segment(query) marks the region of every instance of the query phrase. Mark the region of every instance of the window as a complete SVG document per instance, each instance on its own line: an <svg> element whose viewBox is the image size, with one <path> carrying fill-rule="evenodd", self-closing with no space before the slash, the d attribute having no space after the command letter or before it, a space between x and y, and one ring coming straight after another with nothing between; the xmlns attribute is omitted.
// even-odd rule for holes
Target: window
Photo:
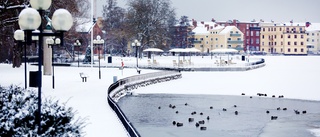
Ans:
<svg viewBox="0 0 320 137"><path fill-rule="evenodd" d="M264 39L264 35L262 35L262 39Z"/></svg>
<svg viewBox="0 0 320 137"><path fill-rule="evenodd" d="M255 43L254 42L253 38L251 38L251 44Z"/></svg>
<svg viewBox="0 0 320 137"><path fill-rule="evenodd" d="M295 47L294 52L297 52L297 49Z"/></svg>
<svg viewBox="0 0 320 137"><path fill-rule="evenodd" d="M309 38L307 38L307 42L309 42Z"/></svg>
<svg viewBox="0 0 320 137"><path fill-rule="evenodd" d="M274 37L276 40L277 35L275 35Z"/></svg>
<svg viewBox="0 0 320 137"><path fill-rule="evenodd" d="M301 38L304 38L304 35L301 35Z"/></svg>
<svg viewBox="0 0 320 137"><path fill-rule="evenodd" d="M262 42L262 46L264 46L264 42Z"/></svg>
<svg viewBox="0 0 320 137"><path fill-rule="evenodd" d="M281 35L281 39L283 39L283 35Z"/></svg>
<svg viewBox="0 0 320 137"><path fill-rule="evenodd" d="M304 50L305 49L301 48L301 52L304 52Z"/></svg>
<svg viewBox="0 0 320 137"><path fill-rule="evenodd" d="M314 39L312 39L312 42L314 42Z"/></svg>
<svg viewBox="0 0 320 137"><path fill-rule="evenodd" d="M204 38L200 38L201 42L203 39Z"/></svg>
<svg viewBox="0 0 320 137"><path fill-rule="evenodd" d="M292 49L288 48L288 52L291 52L291 50Z"/></svg>
<svg viewBox="0 0 320 137"><path fill-rule="evenodd" d="M294 35L295 40L297 37L297 35Z"/></svg>
<svg viewBox="0 0 320 137"><path fill-rule="evenodd" d="M294 42L294 45L297 45L297 42Z"/></svg>
<svg viewBox="0 0 320 137"><path fill-rule="evenodd" d="M231 34L233 34L233 31L230 31Z"/></svg>
<svg viewBox="0 0 320 137"><path fill-rule="evenodd" d="M251 31L251 36L253 36L253 31Z"/></svg>
<svg viewBox="0 0 320 137"><path fill-rule="evenodd" d="M277 28L274 28L274 31L277 31Z"/></svg>
<svg viewBox="0 0 320 137"><path fill-rule="evenodd" d="M246 40L248 45L250 43L250 39L249 39Z"/></svg>
<svg viewBox="0 0 320 137"><path fill-rule="evenodd" d="M221 45L221 49L223 46L224 45Z"/></svg>
<svg viewBox="0 0 320 137"><path fill-rule="evenodd" d="M260 40L258 39L256 39L256 44L259 44L260 42Z"/></svg>
<svg viewBox="0 0 320 137"><path fill-rule="evenodd" d="M263 28L263 33L265 30L265 28Z"/></svg>
<svg viewBox="0 0 320 137"><path fill-rule="evenodd" d="M216 38L216 41L218 41L218 38Z"/></svg>
<svg viewBox="0 0 320 137"><path fill-rule="evenodd" d="M288 35L288 39L289 38L292 36Z"/></svg>
<svg viewBox="0 0 320 137"><path fill-rule="evenodd" d="M314 33L312 33L312 36L314 36Z"/></svg>
<svg viewBox="0 0 320 137"><path fill-rule="evenodd" d="M281 47L281 52L283 52L283 49Z"/></svg>
<svg viewBox="0 0 320 137"><path fill-rule="evenodd" d="M208 38L208 36L205 37Z"/></svg>
<svg viewBox="0 0 320 137"><path fill-rule="evenodd" d="M256 36L259 36L260 34L260 32L258 31L256 31Z"/></svg>
<svg viewBox="0 0 320 137"><path fill-rule="evenodd" d="M236 31L236 35L237 34L240 32Z"/></svg>
<svg viewBox="0 0 320 137"><path fill-rule="evenodd" d="M241 38L237 38L238 41L241 41Z"/></svg>
<svg viewBox="0 0 320 137"><path fill-rule="evenodd" d="M211 38L211 41L213 41L213 38Z"/></svg>
<svg viewBox="0 0 320 137"><path fill-rule="evenodd" d="M216 45L216 48L218 48L218 45Z"/></svg>
<svg viewBox="0 0 320 137"><path fill-rule="evenodd" d="M277 44L277 42L275 42L275 47Z"/></svg>
<svg viewBox="0 0 320 137"><path fill-rule="evenodd" d="M246 36L249 36L249 31L246 31Z"/></svg>
<svg viewBox="0 0 320 137"><path fill-rule="evenodd" d="M210 42L206 41L206 45L207 44Z"/></svg>
<svg viewBox="0 0 320 137"><path fill-rule="evenodd" d="M283 42L281 42L281 45L283 45Z"/></svg>
<svg viewBox="0 0 320 137"><path fill-rule="evenodd" d="M262 48L262 51L264 51L264 48Z"/></svg>
<svg viewBox="0 0 320 137"><path fill-rule="evenodd" d="M304 42L301 42L301 45L304 45Z"/></svg>
<svg viewBox="0 0 320 137"><path fill-rule="evenodd" d="M288 45L290 45L290 42L288 42Z"/></svg>
<svg viewBox="0 0 320 137"><path fill-rule="evenodd" d="M280 26L280 31L282 31L282 28ZM281 52L282 52L282 51L281 50Z"/></svg>
<svg viewBox="0 0 320 137"><path fill-rule="evenodd" d="M231 39L232 38L228 38L229 42Z"/></svg>
<svg viewBox="0 0 320 137"><path fill-rule="evenodd" d="M231 45L228 45L228 48L231 48Z"/></svg>

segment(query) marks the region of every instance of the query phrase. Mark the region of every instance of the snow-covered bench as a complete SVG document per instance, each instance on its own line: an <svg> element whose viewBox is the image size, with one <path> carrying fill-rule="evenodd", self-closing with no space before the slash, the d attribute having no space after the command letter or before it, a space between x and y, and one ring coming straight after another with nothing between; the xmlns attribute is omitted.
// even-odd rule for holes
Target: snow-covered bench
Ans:
<svg viewBox="0 0 320 137"><path fill-rule="evenodd" d="M82 78L82 82L87 82L87 78L90 77L82 72L79 73L81 78Z"/></svg>

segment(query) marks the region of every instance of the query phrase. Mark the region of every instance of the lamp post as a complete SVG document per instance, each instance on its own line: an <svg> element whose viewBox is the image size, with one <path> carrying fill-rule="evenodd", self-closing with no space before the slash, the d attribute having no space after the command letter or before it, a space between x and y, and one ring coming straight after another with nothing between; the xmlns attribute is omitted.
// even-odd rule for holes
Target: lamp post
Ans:
<svg viewBox="0 0 320 137"><path fill-rule="evenodd" d="M79 40L76 40L75 44L74 42L74 47L78 47L78 68L79 66L79 60L80 52L79 54L80 50L81 44Z"/></svg>
<svg viewBox="0 0 320 137"><path fill-rule="evenodd" d="M24 71L25 75L24 73L25 77L25 90L27 87L27 59L26 55L27 57L26 51L27 53L26 49L27 43L25 41L25 34L23 33L26 33L22 30L16 30L14 33L14 37L17 42L18 42L18 46L22 46L23 43L24 49L24 60L25 66L24 70L25 72ZM32 36L32 41L36 41L38 40L38 36ZM38 30L36 30L32 32L37 33L38 33Z"/></svg>
<svg viewBox="0 0 320 137"><path fill-rule="evenodd" d="M23 42L25 39L24 31L22 30L16 30L14 33L14 37L17 42L18 42L18 46L22 46L22 42L24 45L24 53L25 59L24 57L25 69L24 67L25 73L24 71L25 75L25 90L27 87L27 72L26 57L26 43Z"/></svg>
<svg viewBox="0 0 320 137"><path fill-rule="evenodd" d="M52 48L52 86L53 90L55 87L55 83L54 70L54 46L56 45L60 45L61 43L61 42L60 38L53 38L55 39L51 38L47 38L49 39L46 39L46 44L47 42L48 46Z"/></svg>
<svg viewBox="0 0 320 137"><path fill-rule="evenodd" d="M42 133L41 132L41 98L42 76L42 60L43 54L42 56L43 38L45 36L59 36L61 39L61 43L63 43L63 32L67 31L72 27L73 21L72 16L69 11L68 11L64 9L59 9L55 11L52 17L52 24L53 28L58 32L54 33L44 33L43 30L42 26L41 17L44 11L48 9L51 5L51 0L30 0L30 3L32 8L26 8L21 11L19 15L18 22L21 30L24 30L27 35L27 36L26 40L27 44L31 43L31 35L38 36L39 36L38 59L38 72L37 76L38 98L38 113L36 117L37 118L38 130L38 134ZM34 33L31 31L33 31L38 28L39 29L39 33Z"/></svg>
<svg viewBox="0 0 320 137"><path fill-rule="evenodd" d="M104 40L102 39L100 39L102 38L98 35L94 41L93 39L93 44L97 45L98 46L98 50L99 54L98 52L99 67L99 79L101 79L101 75L100 64L100 45L103 45L104 44Z"/></svg>
<svg viewBox="0 0 320 137"><path fill-rule="evenodd" d="M135 54L136 58L136 66L138 69L138 47L142 46L141 45L141 43L137 40L136 40L132 43L132 47L136 47L136 56Z"/></svg>

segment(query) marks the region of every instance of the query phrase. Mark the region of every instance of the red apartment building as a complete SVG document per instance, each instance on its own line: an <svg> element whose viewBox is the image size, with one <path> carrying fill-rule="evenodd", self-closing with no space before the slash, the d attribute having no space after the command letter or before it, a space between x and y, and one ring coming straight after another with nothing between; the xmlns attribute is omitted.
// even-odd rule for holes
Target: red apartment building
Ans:
<svg viewBox="0 0 320 137"><path fill-rule="evenodd" d="M254 20L253 21L241 22L239 20L233 19L235 20L223 21L215 21L213 18L212 21L222 26L236 26L244 35L243 41L244 49L242 50L247 51L247 50L254 51L259 51L260 49L260 33L261 27L259 26L259 22L258 22ZM260 22L263 22L261 19Z"/></svg>

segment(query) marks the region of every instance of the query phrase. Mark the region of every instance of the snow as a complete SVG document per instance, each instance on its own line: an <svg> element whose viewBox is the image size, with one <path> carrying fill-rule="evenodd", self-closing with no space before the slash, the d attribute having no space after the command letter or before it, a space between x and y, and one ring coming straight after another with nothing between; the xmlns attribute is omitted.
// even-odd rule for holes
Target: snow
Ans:
<svg viewBox="0 0 320 137"><path fill-rule="evenodd" d="M320 66L320 56L258 56L266 59L266 66L258 69L248 71L234 72L182 72L182 78L168 82L164 82L137 89L134 92L138 94L143 93L159 93L182 94L212 94L239 95L244 92L247 95L255 95L259 92L268 94L268 96L275 95L282 95L286 98L316 100L320 100L320 94L318 91L318 81ZM67 103L66 105L72 107L78 112L76 116L88 119L87 121L88 125L84 129L87 137L103 137L107 136L118 137L126 137L127 133L123 127L115 114L109 107L106 100L106 93L108 88L113 81L113 77L117 76L118 79L134 75L137 75L136 69L125 68L123 72L117 68L106 68L107 62L102 59L101 80L98 76L98 67L55 67L55 89L52 89L52 76L43 76L43 97L51 97ZM0 64L0 85L7 86L14 84L24 87L24 64L19 68L12 68L10 64ZM200 57L202 56L192 56L192 61L197 65L213 66L210 56ZM179 57L165 56L155 56L155 58L160 65L172 65L172 59L176 59ZM136 58L123 58L125 66L134 66L136 62ZM121 66L121 57L113 57L113 66ZM89 76L87 82L82 82L79 74L81 71ZM139 65L147 65L147 58L139 59ZM28 71L37 71L37 66L28 65ZM148 70L142 69L141 74L152 72L159 70ZM78 66L76 62L73 66ZM37 87L32 89L37 91ZM256 56L250 56L251 59Z"/></svg>

